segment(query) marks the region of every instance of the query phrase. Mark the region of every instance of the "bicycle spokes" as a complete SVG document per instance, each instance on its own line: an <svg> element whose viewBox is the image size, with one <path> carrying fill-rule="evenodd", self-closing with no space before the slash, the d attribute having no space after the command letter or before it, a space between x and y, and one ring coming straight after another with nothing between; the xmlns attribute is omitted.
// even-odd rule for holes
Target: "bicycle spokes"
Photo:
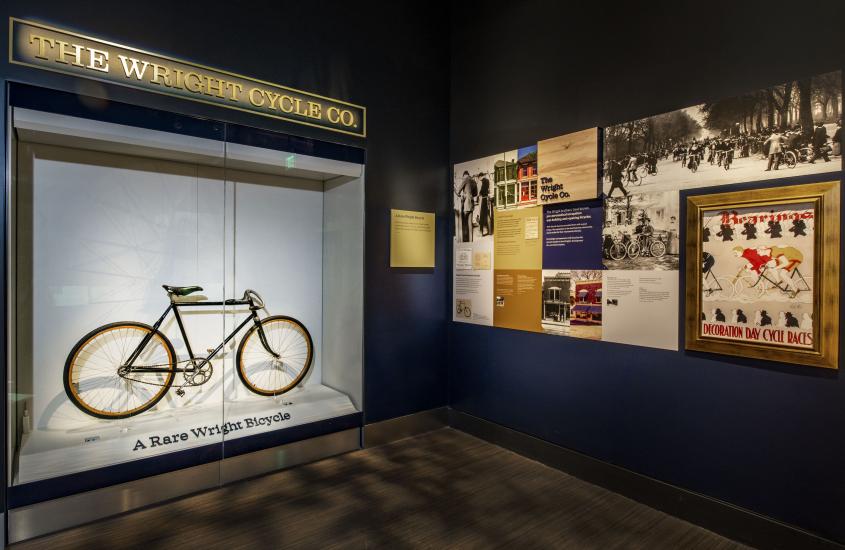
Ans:
<svg viewBox="0 0 845 550"><path fill-rule="evenodd" d="M282 317L272 317L261 321L267 347L262 342L261 331L255 328L246 335L239 351L238 366L240 376L245 385L253 391L262 395L276 395L292 388L302 379L310 364L313 352L310 336L301 324L294 320Z"/></svg>
<svg viewBox="0 0 845 550"><path fill-rule="evenodd" d="M91 334L74 349L66 366L66 388L73 402L83 411L98 417L110 418L131 416L150 408L164 395L173 379L173 352L158 332L153 333L135 361L134 365L163 365L159 372L134 372L126 369L126 363L141 342L153 331L145 325L125 323L106 326Z"/></svg>

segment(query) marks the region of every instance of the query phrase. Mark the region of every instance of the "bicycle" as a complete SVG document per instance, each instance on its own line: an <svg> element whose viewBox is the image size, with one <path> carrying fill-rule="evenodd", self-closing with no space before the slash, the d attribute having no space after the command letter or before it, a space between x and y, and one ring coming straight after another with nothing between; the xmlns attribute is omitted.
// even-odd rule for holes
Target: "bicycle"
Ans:
<svg viewBox="0 0 845 550"><path fill-rule="evenodd" d="M313 361L313 342L307 328L296 319L286 316L270 316L260 319L257 312L266 306L257 292L247 289L242 298L219 301L181 301L177 299L204 290L198 286L176 286L162 285L169 297L169 304L163 314L152 326L136 321L115 322L98 327L82 337L72 349L66 361L63 377L65 390L70 401L84 413L102 419L123 419L143 413L157 404L172 386L177 373L184 377L175 394L185 396L184 388L200 386L209 381L213 371L211 361L249 322L253 323L239 343L236 358L237 372L241 382L253 393L264 396L276 396L290 391L304 379ZM181 307L249 306L250 314L206 357L195 357L180 312ZM173 345L159 329L171 310L181 333L189 358L178 361Z"/></svg>
<svg viewBox="0 0 845 550"><path fill-rule="evenodd" d="M637 239L633 240L627 247L627 253L631 258L635 258L641 255L646 256L651 256L657 258L663 257L667 249L666 245L662 240L651 235L640 235Z"/></svg>
<svg viewBox="0 0 845 550"><path fill-rule="evenodd" d="M604 238L605 242L603 247L604 247L606 255L609 259L616 260L623 260L627 255L627 247L630 242L630 238L626 235L623 239L619 239L611 235L606 234Z"/></svg>
<svg viewBox="0 0 845 550"><path fill-rule="evenodd" d="M636 186L642 185L644 177L648 174L643 170L641 170L641 165L636 168L632 169L626 169L624 179L625 187L628 188L632 184Z"/></svg>
<svg viewBox="0 0 845 550"><path fill-rule="evenodd" d="M699 160L697 155L693 154L694 155L691 155L688 161L687 166L693 173L697 172L697 171L699 164Z"/></svg>
<svg viewBox="0 0 845 550"><path fill-rule="evenodd" d="M790 275L791 280L797 278L795 291L790 290L788 286L772 279L767 274L768 268L764 268L756 278L752 275L738 275L735 279L735 293L739 296L749 299L759 299L771 290L776 288L791 298L795 298L801 291L810 291L812 278L807 279L801 274L799 269L795 266Z"/></svg>
<svg viewBox="0 0 845 550"><path fill-rule="evenodd" d="M786 149L783 153L782 162L789 168L795 168L800 158L800 150L796 152L796 150L790 149ZM804 158L806 159L806 154L804 154Z"/></svg>
<svg viewBox="0 0 845 550"><path fill-rule="evenodd" d="M709 297L716 294L718 299L730 299L734 293L734 286L729 278L716 276L711 270L707 270L702 283L707 284L709 279L713 283L702 290Z"/></svg>

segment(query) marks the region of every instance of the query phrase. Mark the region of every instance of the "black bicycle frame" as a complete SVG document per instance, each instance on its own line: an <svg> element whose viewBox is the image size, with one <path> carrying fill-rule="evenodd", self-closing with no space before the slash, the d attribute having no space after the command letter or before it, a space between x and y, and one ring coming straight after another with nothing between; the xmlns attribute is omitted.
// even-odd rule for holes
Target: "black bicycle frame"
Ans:
<svg viewBox="0 0 845 550"><path fill-rule="evenodd" d="M257 313L257 308L250 297L249 299L233 299L217 302L176 302L172 300L162 315L153 326L154 331L147 334L138 345L127 361L122 367L128 368L130 372L143 372L147 373L156 372L195 372L197 359L193 352L179 311L179 307L202 307L250 305L250 315L236 328L203 360L208 362L251 321L256 325L262 345L273 357L280 358L279 354L273 351L270 347ZM139 357L145 347L162 324L167 316L172 311L184 341L190 360L190 367L184 368L167 368L151 366L133 366L134 361Z"/></svg>
<svg viewBox="0 0 845 550"><path fill-rule="evenodd" d="M777 288L783 292L789 292L781 286L780 282L776 282L766 275L769 268L765 267L760 274L756 282L751 286L752 288L756 286L764 279L768 281L772 284ZM796 273L798 276L799 282L803 282L805 286L809 286L806 281L801 274L797 267L796 267L790 277L794 278ZM810 290L809 289L796 289L796 294L801 291Z"/></svg>

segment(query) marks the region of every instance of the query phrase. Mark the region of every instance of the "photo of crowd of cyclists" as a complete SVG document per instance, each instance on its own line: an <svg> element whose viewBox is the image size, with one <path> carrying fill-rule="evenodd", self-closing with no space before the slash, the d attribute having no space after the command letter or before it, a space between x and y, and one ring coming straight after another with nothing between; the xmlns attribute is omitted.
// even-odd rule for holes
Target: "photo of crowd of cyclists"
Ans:
<svg viewBox="0 0 845 550"><path fill-rule="evenodd" d="M837 71L813 77L789 82L733 98L707 103L605 128L603 188L607 196L622 197L644 189L678 189L841 170L841 134L842 98L841 72Z"/></svg>

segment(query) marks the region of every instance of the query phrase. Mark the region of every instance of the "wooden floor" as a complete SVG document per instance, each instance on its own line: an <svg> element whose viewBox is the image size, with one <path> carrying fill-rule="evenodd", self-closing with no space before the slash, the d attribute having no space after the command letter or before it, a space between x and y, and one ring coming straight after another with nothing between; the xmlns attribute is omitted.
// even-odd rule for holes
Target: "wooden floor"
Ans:
<svg viewBox="0 0 845 550"><path fill-rule="evenodd" d="M43 548L53 550L72 548L99 549L123 548L204 550L216 548L382 548L391 549L414 548L642 548L725 549L742 547L730 540L457 431L444 429L418 437L345 455L207 492L189 498L12 546L16 550Z"/></svg>

